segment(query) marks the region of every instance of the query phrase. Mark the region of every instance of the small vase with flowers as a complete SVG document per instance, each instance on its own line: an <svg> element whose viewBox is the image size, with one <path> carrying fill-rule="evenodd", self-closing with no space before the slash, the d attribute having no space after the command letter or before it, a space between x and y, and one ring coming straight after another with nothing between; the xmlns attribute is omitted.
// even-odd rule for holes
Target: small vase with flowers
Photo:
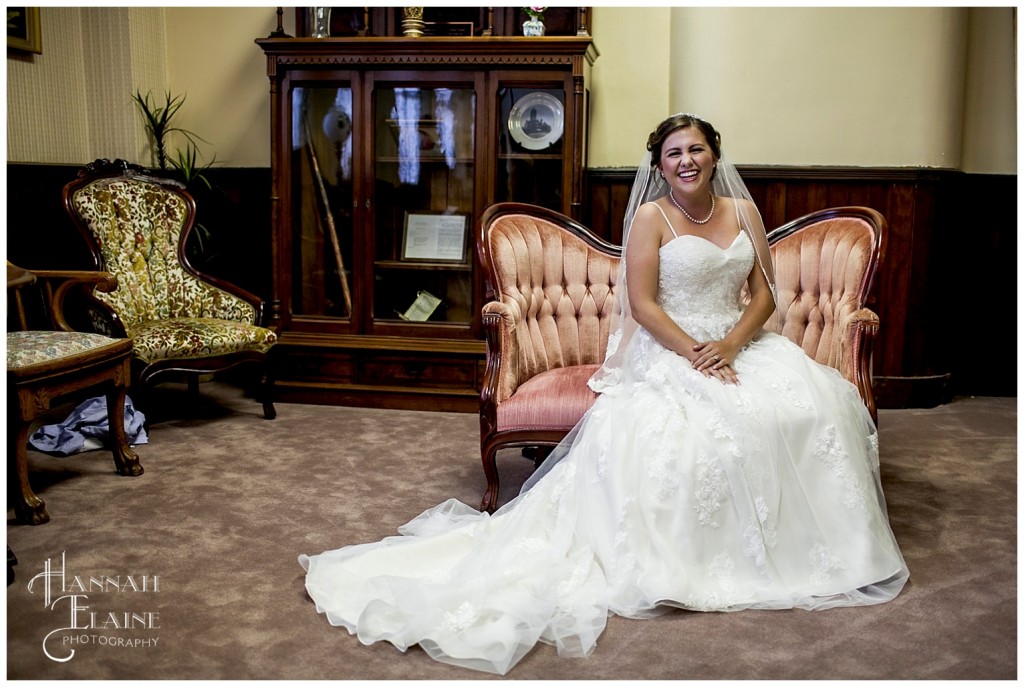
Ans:
<svg viewBox="0 0 1024 687"><path fill-rule="evenodd" d="M541 6L523 7L524 12L529 16L528 20L523 23L523 36L534 37L543 36L545 32L545 27L543 19L546 7Z"/></svg>

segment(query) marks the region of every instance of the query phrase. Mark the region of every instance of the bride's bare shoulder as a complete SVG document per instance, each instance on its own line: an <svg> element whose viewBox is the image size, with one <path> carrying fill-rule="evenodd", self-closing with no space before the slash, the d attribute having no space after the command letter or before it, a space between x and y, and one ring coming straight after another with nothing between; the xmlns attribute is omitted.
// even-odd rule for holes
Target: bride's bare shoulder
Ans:
<svg viewBox="0 0 1024 687"><path fill-rule="evenodd" d="M642 215L647 216L660 216L661 214L659 207L660 198L655 200L649 201L641 205L637 210L637 215L638 217Z"/></svg>
<svg viewBox="0 0 1024 687"><path fill-rule="evenodd" d="M658 206L658 200L646 202L638 208L635 215L631 231L642 231L646 233L652 231L654 227L659 227L663 226L665 222L664 213Z"/></svg>
<svg viewBox="0 0 1024 687"><path fill-rule="evenodd" d="M728 200L734 204L737 210L744 212L758 212L756 205L751 201L744 198L729 198Z"/></svg>

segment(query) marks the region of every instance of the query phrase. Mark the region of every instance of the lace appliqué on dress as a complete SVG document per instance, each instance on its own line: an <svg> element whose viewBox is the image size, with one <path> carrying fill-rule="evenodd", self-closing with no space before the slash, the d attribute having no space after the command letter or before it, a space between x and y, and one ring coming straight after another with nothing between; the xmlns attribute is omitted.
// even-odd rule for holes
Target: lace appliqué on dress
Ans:
<svg viewBox="0 0 1024 687"><path fill-rule="evenodd" d="M731 557L726 553L722 552L714 556L706 568L708 577L717 582L717 589L709 589L702 594L690 593L685 600L685 606L698 611L714 611L724 609L734 605L739 602L735 575L735 565Z"/></svg>
<svg viewBox="0 0 1024 687"><path fill-rule="evenodd" d="M868 456L872 467L877 469L879 465L879 440L877 431L867 434Z"/></svg>
<svg viewBox="0 0 1024 687"><path fill-rule="evenodd" d="M722 503L729 490L729 486L724 471L719 460L702 453L697 460L697 489L695 493L696 502L694 508L698 514L698 520L701 525L717 528L720 524L712 518L720 508Z"/></svg>
<svg viewBox="0 0 1024 687"><path fill-rule="evenodd" d="M442 620L439 625L439 629L448 633L458 633L470 627L479 615L475 605L468 601L465 601L453 612L444 611L442 615Z"/></svg>
<svg viewBox="0 0 1024 687"><path fill-rule="evenodd" d="M592 594L586 595L581 595L581 591L590 573L590 561L582 558L575 563L569 576L558 583L557 588L557 596L560 601L559 606L566 608L571 608L588 602L592 603L596 600L596 596Z"/></svg>
<svg viewBox="0 0 1024 687"><path fill-rule="evenodd" d="M608 452L604 449L597 455L593 472L590 480L591 484L597 485L606 480L608 467ZM608 422L607 413L605 409L601 404L597 404L589 410L590 417L589 421L599 425L603 425Z"/></svg>
<svg viewBox="0 0 1024 687"><path fill-rule="evenodd" d="M736 440L733 430L725 416L721 411L716 410L710 414L706 421L707 427L715 438L726 442L729 455L738 459L742 458L742 454Z"/></svg>
<svg viewBox="0 0 1024 687"><path fill-rule="evenodd" d="M812 548L809 554L809 560L812 568L810 578L812 583L816 585L828 585L831 581L831 571L836 570L845 570L846 566L845 562L837 556L826 546L819 544L815 544Z"/></svg>
<svg viewBox="0 0 1024 687"><path fill-rule="evenodd" d="M629 579L636 567L636 558L631 549L631 534L633 519L630 515L637 505L637 499L631 496L624 499L620 507L613 545L614 555L613 570L608 572L610 581L614 583L621 583Z"/></svg>
<svg viewBox="0 0 1024 687"><path fill-rule="evenodd" d="M810 411L814 411L815 407L811 399L797 392L793 387L791 380L770 372L763 372L763 378L768 386L778 393L785 401L794 407L804 410Z"/></svg>
<svg viewBox="0 0 1024 687"><path fill-rule="evenodd" d="M655 486L654 491L656 498L663 500L669 499L677 493L679 484L679 473L676 465L675 454L669 450L663 450L647 459L648 476Z"/></svg>
<svg viewBox="0 0 1024 687"><path fill-rule="evenodd" d="M754 402L749 392L741 386L737 389L736 400L737 408L741 414L755 422L760 426L764 426L764 420L759 407ZM737 368L737 374L741 374Z"/></svg>
<svg viewBox="0 0 1024 687"><path fill-rule="evenodd" d="M845 491L842 503L848 508L864 509L866 505L866 496L864 486L858 478L851 463L848 453L839 441L835 425L829 425L817 438L814 444L813 453L819 460L831 468L834 473L844 485Z"/></svg>
<svg viewBox="0 0 1024 687"><path fill-rule="evenodd" d="M759 496L754 499L756 521L752 520L745 529L743 536L745 541L744 554L752 560L756 566L763 569L767 562L767 550L773 548L777 541L777 532L775 524L769 522L770 512L763 497Z"/></svg>

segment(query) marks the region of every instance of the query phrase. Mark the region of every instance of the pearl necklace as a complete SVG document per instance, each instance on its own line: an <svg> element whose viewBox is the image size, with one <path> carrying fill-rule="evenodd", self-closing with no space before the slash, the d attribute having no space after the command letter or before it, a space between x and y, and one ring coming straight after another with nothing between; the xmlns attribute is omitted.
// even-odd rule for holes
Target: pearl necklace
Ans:
<svg viewBox="0 0 1024 687"><path fill-rule="evenodd" d="M711 210L706 218L702 220L694 219L674 197L672 190L670 189L669 195L672 202L684 215L688 220L696 224L701 225L708 223L711 219L715 210L715 196L709 192L711 199Z"/></svg>

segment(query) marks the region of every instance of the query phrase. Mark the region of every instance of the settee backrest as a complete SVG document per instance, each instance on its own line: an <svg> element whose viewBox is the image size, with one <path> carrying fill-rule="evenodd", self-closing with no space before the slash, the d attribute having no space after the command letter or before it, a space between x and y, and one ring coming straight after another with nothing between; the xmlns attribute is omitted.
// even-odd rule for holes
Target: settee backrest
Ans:
<svg viewBox="0 0 1024 687"><path fill-rule="evenodd" d="M771 232L769 240L775 271L778 308L765 327L799 344L809 356L820 363L838 368L843 358L842 349L844 338L838 328L856 311L869 305L870 290L879 257L881 227L870 211L862 214L841 211L853 208L827 211L796 220Z"/></svg>
<svg viewBox="0 0 1024 687"><path fill-rule="evenodd" d="M520 359L517 367L520 382L546 370L581 364L600 364L604 358L614 308L619 249L605 243L574 223L560 221L554 212L550 218L532 213L503 214L493 221L486 236L486 250L491 263L491 283L495 298L513 308L519 323L516 330Z"/></svg>

